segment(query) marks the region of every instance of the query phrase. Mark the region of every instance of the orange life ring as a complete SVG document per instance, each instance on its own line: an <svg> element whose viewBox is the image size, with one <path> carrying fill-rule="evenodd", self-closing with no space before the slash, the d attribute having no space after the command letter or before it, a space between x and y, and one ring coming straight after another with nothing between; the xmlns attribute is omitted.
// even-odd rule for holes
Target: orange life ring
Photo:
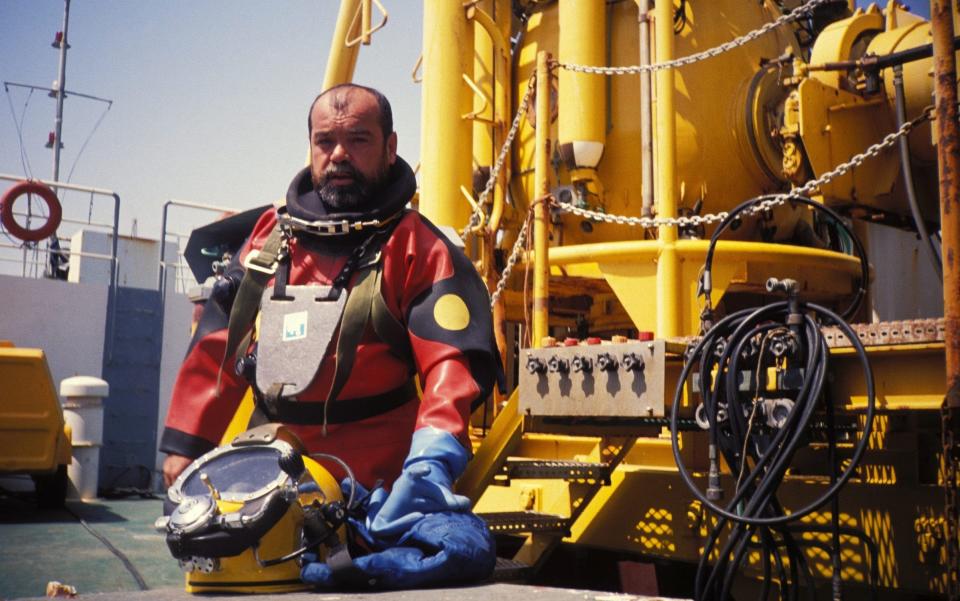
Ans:
<svg viewBox="0 0 960 601"><path fill-rule="evenodd" d="M12 236L27 242L36 242L49 237L55 233L61 222L62 214L62 209L56 195L51 188L38 181L24 180L16 184L7 190L0 199L0 222ZM22 226L14 219L13 208L15 200L25 194L39 196L46 203L49 213L46 221L41 227L34 229L29 229Z"/></svg>

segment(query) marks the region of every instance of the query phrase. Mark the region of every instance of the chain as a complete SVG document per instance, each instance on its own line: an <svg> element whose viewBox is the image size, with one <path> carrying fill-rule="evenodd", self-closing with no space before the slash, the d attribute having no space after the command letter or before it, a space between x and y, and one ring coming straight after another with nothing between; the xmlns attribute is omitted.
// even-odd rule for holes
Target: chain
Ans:
<svg viewBox="0 0 960 601"><path fill-rule="evenodd" d="M744 45L755 39L780 26L798 19L818 6L834 0L811 0L806 3L753 31L720 45L685 57L648 65L641 65L614 67L604 67L566 63L555 63L560 67L574 72L611 75L638 74L644 72L652 72L685 66L711 58Z"/></svg>
<svg viewBox="0 0 960 601"><path fill-rule="evenodd" d="M902 137L906 135L919 124L928 119L932 113L932 107L928 107L916 119L905 123L897 130L885 136L881 141L869 146L866 150L818 177L807 182L802 186L785 193L773 195L745 211L746 215L763 213L783 204L793 197L808 196L816 189L847 173L852 169L859 166L869 158L877 156L884 150L892 146ZM571 204L557 201L555 205L562 211L597 221L620 225L637 226L647 228L666 226L688 227L709 224L722 221L728 217L728 211L714 214L685 216L675 218L661 217L654 218L621 216L577 207Z"/></svg>
<svg viewBox="0 0 960 601"><path fill-rule="evenodd" d="M469 232L479 224L482 213L482 208L488 199L494 187L505 162L514 139L519 129L523 118L527 111L530 99L535 88L536 72L534 71L529 80L527 88L516 113L510 128L498 155L497 159L490 172L485 186L478 199L467 225L461 234L461 239L466 239Z"/></svg>
<svg viewBox="0 0 960 601"><path fill-rule="evenodd" d="M752 207L744 211L745 215L760 214L782 205L794 197L807 196L815 190L863 163L869 158L874 157L894 144L918 125L931 117L933 107L927 107L917 118L904 124L897 130L885 136L881 141L871 145L864 152L854 155L851 159L805 184L786 193L774 195L757 203ZM558 201L551 197L550 204L562 211L593 220L614 224L649 228L663 226L685 227L703 225L719 222L727 218L730 214L725 211L714 214L686 216L675 218L647 218L616 215L577 207L571 204ZM491 307L497 302L503 291L512 270L518 260L526 238L529 220L525 220L494 292L491 297Z"/></svg>
<svg viewBox="0 0 960 601"><path fill-rule="evenodd" d="M503 292L505 288L510 275L514 267L518 261L526 240L526 237L530 220L526 219L518 233L517 241L514 245L503 270L495 290L491 296L491 307L495 306Z"/></svg>

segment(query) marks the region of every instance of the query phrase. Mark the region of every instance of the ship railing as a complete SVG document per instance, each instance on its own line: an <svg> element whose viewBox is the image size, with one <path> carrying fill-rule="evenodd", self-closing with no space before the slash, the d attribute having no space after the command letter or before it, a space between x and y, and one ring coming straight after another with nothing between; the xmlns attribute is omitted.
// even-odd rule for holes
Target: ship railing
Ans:
<svg viewBox="0 0 960 601"><path fill-rule="evenodd" d="M62 206L66 197L63 191L79 192L89 195L90 205L87 221L64 216L60 222L109 231L111 235L110 254L73 251L69 249L69 238L57 236L55 241L68 243L59 249L55 248L51 249L48 241L45 249L41 249L38 244L17 244L13 240L0 242L0 263L19 263L23 266L20 275L24 277L43 277L43 271L38 266L49 264L50 257L55 254L68 259L70 255L83 256L109 261L109 277L105 356L112 357L112 341L115 324L115 305L118 275L118 246L119 232L120 196L112 190L57 181L31 178L53 189ZM108 197L113 199L112 219L108 222L93 222L93 200L99 197ZM24 180L24 176L0 173L0 181L17 182ZM21 254L18 259L10 258L17 253ZM28 273L28 266L32 268L32 273ZM31 250L35 256L30 258ZM23 216L16 212L14 216Z"/></svg>
<svg viewBox="0 0 960 601"><path fill-rule="evenodd" d="M174 273L174 287L177 292L186 293L195 280L183 254L190 232L179 232L168 229L170 212L174 208L211 213L226 214L232 214L236 212L235 208L224 207L211 204L171 199L164 203L161 224L160 251L158 289L161 293L161 297L165 299L167 291L168 276L171 269ZM165 246L168 241L175 241L178 250L176 258L168 259ZM204 282L196 282L202 286Z"/></svg>

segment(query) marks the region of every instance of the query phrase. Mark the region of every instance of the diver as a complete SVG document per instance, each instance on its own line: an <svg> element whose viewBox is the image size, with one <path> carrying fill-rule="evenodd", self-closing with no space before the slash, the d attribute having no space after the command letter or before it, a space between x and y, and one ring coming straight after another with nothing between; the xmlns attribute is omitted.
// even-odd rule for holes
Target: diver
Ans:
<svg viewBox="0 0 960 601"><path fill-rule="evenodd" d="M347 83L325 90L312 102L308 117L310 165L295 175L282 205L266 211L220 281L205 309L175 383L160 447L168 455L162 467L168 487L194 459L217 447L250 386L256 403L249 426L280 421L301 439L310 453L334 454L353 469L357 483L368 490L365 519L355 521L373 554L358 558L354 565L380 586L390 588L480 580L492 572L495 556L492 538L482 520L470 512L469 500L452 492L452 484L464 470L470 456L468 433L470 410L486 400L498 375L488 291L463 251L417 211L406 207L416 193L415 173L398 154L390 103L377 89ZM338 575L323 563L307 563L301 578L319 586L339 586ZM423 548L443 549L443 553L424 555Z"/></svg>

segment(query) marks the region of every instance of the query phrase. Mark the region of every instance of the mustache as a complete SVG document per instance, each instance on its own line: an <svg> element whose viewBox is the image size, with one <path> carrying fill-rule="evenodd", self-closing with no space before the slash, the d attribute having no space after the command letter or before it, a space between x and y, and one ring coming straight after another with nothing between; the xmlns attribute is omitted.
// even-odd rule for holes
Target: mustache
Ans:
<svg viewBox="0 0 960 601"><path fill-rule="evenodd" d="M330 167L323 172L323 179L326 180L332 177L343 176L350 176L357 180L363 180L364 178L354 166L348 163L346 163L339 165Z"/></svg>

